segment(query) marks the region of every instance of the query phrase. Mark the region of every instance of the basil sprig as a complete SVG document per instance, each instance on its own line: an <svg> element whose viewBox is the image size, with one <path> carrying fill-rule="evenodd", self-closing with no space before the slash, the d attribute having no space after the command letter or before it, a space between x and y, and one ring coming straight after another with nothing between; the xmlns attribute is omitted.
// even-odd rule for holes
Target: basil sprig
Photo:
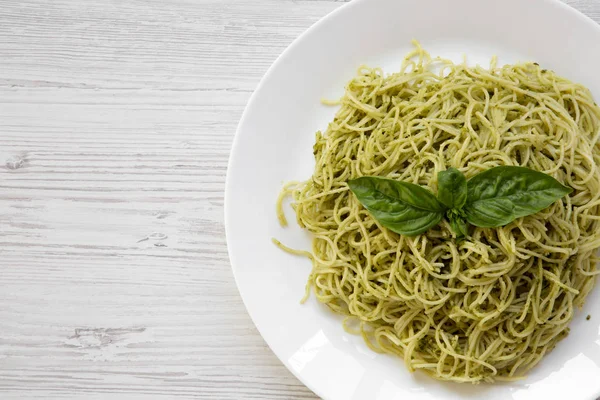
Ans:
<svg viewBox="0 0 600 400"><path fill-rule="evenodd" d="M485 228L490 228L504 226L518 218L537 213L563 197L571 193L572 189L563 185L549 175L523 167L504 166L492 168L477 175L467 181L464 175L457 169L451 168L438 174L438 189L437 198L428 190L418 185L386 178L366 176L347 182L350 188L360 202L378 222L387 228L402 235L413 236L423 233L437 224L446 216L457 238L461 239L468 235L468 224Z"/></svg>

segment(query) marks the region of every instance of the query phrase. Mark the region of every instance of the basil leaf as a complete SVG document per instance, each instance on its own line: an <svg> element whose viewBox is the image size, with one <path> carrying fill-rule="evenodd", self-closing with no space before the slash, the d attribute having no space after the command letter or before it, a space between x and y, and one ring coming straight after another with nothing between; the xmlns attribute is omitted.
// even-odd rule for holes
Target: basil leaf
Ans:
<svg viewBox="0 0 600 400"><path fill-rule="evenodd" d="M385 227L399 234L407 236L414 236L422 233L436 225L442 220L445 209L432 193L422 187L414 184L383 178L366 176L348 182L349 187L363 206L368 210L371 215Z"/></svg>
<svg viewBox="0 0 600 400"><path fill-rule="evenodd" d="M466 203L467 197L467 182L465 177L462 172L455 168L450 168L446 170L438 173L438 192L437 196L439 201L447 207L451 209L460 209Z"/></svg>
<svg viewBox="0 0 600 400"><path fill-rule="evenodd" d="M492 168L483 172L470 179L467 184L467 203L464 210L468 222L475 226L487 228L503 226L518 218L539 212L564 196L572 192L571 188L564 186L549 175L523 167L504 166Z"/></svg>
<svg viewBox="0 0 600 400"><path fill-rule="evenodd" d="M456 235L456 239L460 240L468 236L468 226L464 218L458 216L454 216L449 218L449 220L452 230Z"/></svg>

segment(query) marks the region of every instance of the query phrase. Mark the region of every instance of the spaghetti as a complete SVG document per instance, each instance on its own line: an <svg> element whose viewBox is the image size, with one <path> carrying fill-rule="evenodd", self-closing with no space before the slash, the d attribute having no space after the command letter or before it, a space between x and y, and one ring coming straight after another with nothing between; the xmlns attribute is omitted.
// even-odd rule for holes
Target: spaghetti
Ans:
<svg viewBox="0 0 600 400"><path fill-rule="evenodd" d="M312 178L305 182L287 184L278 200L278 217L285 226L281 200L291 194L298 224L314 234L312 252L299 252L310 257L314 265L306 289L335 312L346 316L345 329L362 335L372 350L401 356L411 371L422 370L436 378L461 382L488 382L521 378L566 335L576 307L582 305L598 274L595 252L600 246L600 111L588 90L532 63L497 67L494 59L489 69L433 58L418 46L406 57L399 72L385 77L381 69L361 67L356 77L348 83L336 116L324 133L317 132L314 150L316 164ZM346 181L367 175L386 177L422 185L436 192L438 172L455 166L469 178L489 168L503 165L525 166L548 174L575 190L545 210L498 228L475 228L465 241L455 241L447 221L416 237L400 236L381 226L360 204L350 191Z"/></svg>

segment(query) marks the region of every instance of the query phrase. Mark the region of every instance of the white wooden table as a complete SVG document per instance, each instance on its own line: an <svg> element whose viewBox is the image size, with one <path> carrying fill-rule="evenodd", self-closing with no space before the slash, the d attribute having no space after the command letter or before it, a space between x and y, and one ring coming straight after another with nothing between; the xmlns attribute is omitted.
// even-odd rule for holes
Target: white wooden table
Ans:
<svg viewBox="0 0 600 400"><path fill-rule="evenodd" d="M255 329L239 297L229 265L223 227L223 193L227 161L234 132L246 102L266 69L289 43L316 20L341 5L342 1L326 0L106 0L91 2L76 0L0 0L0 398L79 399L251 399L314 399L314 395L292 376L273 355ZM600 22L600 0L569 0L571 4Z"/></svg>

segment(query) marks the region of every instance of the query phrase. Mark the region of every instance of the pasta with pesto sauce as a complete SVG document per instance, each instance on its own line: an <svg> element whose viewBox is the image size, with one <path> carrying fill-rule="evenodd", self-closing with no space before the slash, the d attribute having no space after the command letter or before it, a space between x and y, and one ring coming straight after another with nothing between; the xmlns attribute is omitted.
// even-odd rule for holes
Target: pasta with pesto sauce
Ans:
<svg viewBox="0 0 600 400"><path fill-rule="evenodd" d="M385 76L381 69L361 67L338 104L339 110L324 132L317 132L314 146L315 168L310 180L286 184L278 200L277 211L281 224L286 224L281 201L290 195L298 224L313 234L312 252L293 251L275 240L280 247L309 257L314 265L308 280L306 297L311 293L334 312L346 316L344 328L361 335L372 350L401 356L410 371L421 370L436 378L460 382L489 382L521 378L568 334L571 319L595 284L597 250L600 246L600 111L589 90L533 63L497 66L494 59L489 68L473 67L429 56L415 41L416 49L405 57L399 72ZM381 226L350 192L347 181L366 175L393 178L437 190L437 173L453 166L469 177L495 166L523 166L548 174L574 191L538 214L520 218L501 228L475 228L465 240L457 241L447 221L414 238L399 235Z"/></svg>

